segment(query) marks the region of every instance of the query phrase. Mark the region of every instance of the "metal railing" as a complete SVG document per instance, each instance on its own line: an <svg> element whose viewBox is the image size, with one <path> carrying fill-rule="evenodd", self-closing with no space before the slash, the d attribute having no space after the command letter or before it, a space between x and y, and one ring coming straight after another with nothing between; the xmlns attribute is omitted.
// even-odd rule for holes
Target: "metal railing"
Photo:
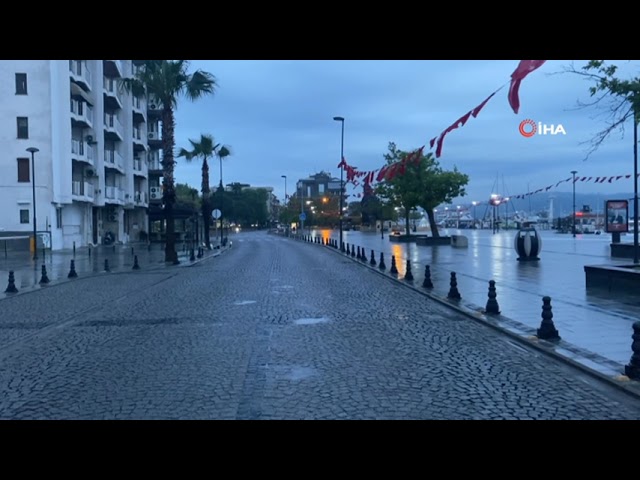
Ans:
<svg viewBox="0 0 640 480"><path fill-rule="evenodd" d="M94 152L92 146L84 142L77 140L72 139L71 146L71 153L79 157L85 158L85 159L93 161L94 157Z"/></svg>
<svg viewBox="0 0 640 480"><path fill-rule="evenodd" d="M104 122L105 126L109 129L114 129L122 137L123 127L118 118L118 117L113 114L109 114L105 113L104 118Z"/></svg>
<svg viewBox="0 0 640 480"><path fill-rule="evenodd" d="M92 76L91 72L88 68L85 60L69 60L69 70L73 75L82 79L90 86L91 84Z"/></svg>
<svg viewBox="0 0 640 480"><path fill-rule="evenodd" d="M116 166L120 169L124 169L124 162L122 156L116 151L108 149L104 149L104 159L106 163Z"/></svg>

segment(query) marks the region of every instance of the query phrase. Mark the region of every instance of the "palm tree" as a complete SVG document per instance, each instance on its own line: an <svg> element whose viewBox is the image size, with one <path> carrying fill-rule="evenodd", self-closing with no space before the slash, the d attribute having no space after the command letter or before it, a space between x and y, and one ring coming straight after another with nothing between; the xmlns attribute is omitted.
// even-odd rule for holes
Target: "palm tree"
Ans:
<svg viewBox="0 0 640 480"><path fill-rule="evenodd" d="M201 184L202 200L202 211L204 226L204 239L207 249L211 249L210 240L210 216L211 212L210 203L210 192L209 171L208 158L215 156L220 144L215 144L212 135L208 135L202 134L199 141L189 140L192 147L190 151L182 148L178 154L178 157L183 157L188 161L198 158L202 158L202 180Z"/></svg>
<svg viewBox="0 0 640 480"><path fill-rule="evenodd" d="M222 247L223 235L223 217L224 213L223 204L223 194L224 190L223 186L222 165L222 160L227 157L231 155L230 147L226 145L223 145L216 148L215 153L218 158L220 162L220 183L219 187L220 197L220 210L222 213L220 217L220 237L221 245Z"/></svg>
<svg viewBox="0 0 640 480"><path fill-rule="evenodd" d="M213 94L217 85L215 77L210 73L199 70L192 73L188 73L189 62L185 60L144 60L136 75L132 78L122 79L122 85L125 90L138 96L146 93L156 99L162 106L162 140L163 158L162 162L163 176L163 202L166 225L165 261L175 264L179 263L175 245L175 228L173 210L176 198L174 174L175 124L175 112L180 95L194 101L208 94Z"/></svg>

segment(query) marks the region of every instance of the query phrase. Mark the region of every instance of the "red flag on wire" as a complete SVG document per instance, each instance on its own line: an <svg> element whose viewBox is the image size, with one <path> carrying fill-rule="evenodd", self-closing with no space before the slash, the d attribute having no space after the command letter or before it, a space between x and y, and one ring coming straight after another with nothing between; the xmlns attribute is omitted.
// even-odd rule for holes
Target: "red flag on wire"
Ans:
<svg viewBox="0 0 640 480"><path fill-rule="evenodd" d="M542 66L547 60L521 60L518 66L512 74L511 77L511 82L508 95L509 104L517 115L520 107L519 92L520 85L523 79L530 73Z"/></svg>

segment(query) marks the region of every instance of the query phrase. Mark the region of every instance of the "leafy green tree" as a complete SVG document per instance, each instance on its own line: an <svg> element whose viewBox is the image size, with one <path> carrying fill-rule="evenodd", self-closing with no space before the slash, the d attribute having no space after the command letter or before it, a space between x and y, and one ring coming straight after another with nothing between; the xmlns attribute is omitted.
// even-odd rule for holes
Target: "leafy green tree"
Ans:
<svg viewBox="0 0 640 480"><path fill-rule="evenodd" d="M213 94L217 85L215 77L210 73L199 70L192 73L188 72L189 62L185 60L144 60L134 77L122 79L122 85L125 90L136 96L147 94L154 97L162 107L162 141L163 157L162 161L163 175L163 201L166 226L165 261L175 264L179 263L176 248L174 213L174 206L176 199L174 172L175 128L175 110L178 104L178 99L183 96L193 101L209 94Z"/></svg>
<svg viewBox="0 0 640 480"><path fill-rule="evenodd" d="M385 180L376 186L376 192L391 204L402 208L405 220L406 235L410 235L410 211L417 207L421 207L427 212L433 237L438 237L439 235L433 209L443 203L450 203L454 198L466 195L464 187L468 184L469 179L467 175L461 173L455 168L451 171L444 171L430 152L422 155L419 162L407 162L404 174L399 174L389 180ZM384 156L387 165L391 165L406 158L409 153L398 149L395 143L389 142L388 152Z"/></svg>
<svg viewBox="0 0 640 480"><path fill-rule="evenodd" d="M176 194L176 205L178 205L186 208L190 208L195 210L201 208L202 200L198 193L198 190L194 188L187 184L178 183L175 188Z"/></svg>

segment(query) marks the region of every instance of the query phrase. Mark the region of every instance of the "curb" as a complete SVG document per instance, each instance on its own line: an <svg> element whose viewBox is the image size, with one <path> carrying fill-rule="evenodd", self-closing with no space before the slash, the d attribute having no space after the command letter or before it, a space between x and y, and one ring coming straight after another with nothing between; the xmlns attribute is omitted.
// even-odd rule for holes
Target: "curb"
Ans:
<svg viewBox="0 0 640 480"><path fill-rule="evenodd" d="M555 349L562 345L569 346L573 345L561 340L558 344L534 337L524 337L493 322L500 320L511 321L515 323L520 323L515 320L502 315L488 316L479 312L483 308L472 304L464 304L466 308L460 305L460 301L452 301L417 287L412 282L408 283L385 272L380 271L377 267L371 267L367 262L363 262L342 253L340 249L321 245L326 249L350 260L354 263L363 267L398 285L402 285L464 316L493 329L524 345L577 369L635 398L640 400L640 382L629 379L621 372L618 377L611 377L557 352ZM295 238L283 237L295 240ZM476 311L471 307L477 307Z"/></svg>

